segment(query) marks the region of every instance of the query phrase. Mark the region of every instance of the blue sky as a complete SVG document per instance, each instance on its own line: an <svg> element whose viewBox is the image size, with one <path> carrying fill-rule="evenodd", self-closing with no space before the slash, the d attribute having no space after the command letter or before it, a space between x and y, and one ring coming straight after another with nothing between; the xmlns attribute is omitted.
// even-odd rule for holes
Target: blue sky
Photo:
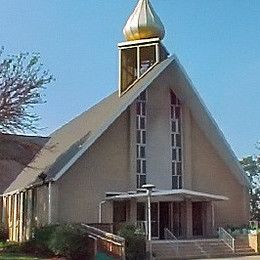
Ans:
<svg viewBox="0 0 260 260"><path fill-rule="evenodd" d="M40 125L47 128L39 133L45 136L85 110L113 91L117 88L118 62L117 43L123 41L122 29L128 17L136 4L136 0L0 0L0 15L1 19L0 32L0 45L5 46L6 54L14 54L21 51L40 52L45 66L56 76L56 82L45 91L47 104L39 106L36 110L42 118ZM255 144L260 138L260 6L260 0L151 0L152 4L164 23L166 30L165 44L170 53L174 53L178 56L194 83L197 89L237 155L241 157L249 154L256 153Z"/></svg>

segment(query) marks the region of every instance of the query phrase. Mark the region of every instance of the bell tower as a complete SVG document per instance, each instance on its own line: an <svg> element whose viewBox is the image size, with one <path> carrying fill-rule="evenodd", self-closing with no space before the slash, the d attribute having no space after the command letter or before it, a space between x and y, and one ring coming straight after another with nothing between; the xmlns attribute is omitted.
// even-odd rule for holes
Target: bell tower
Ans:
<svg viewBox="0 0 260 260"><path fill-rule="evenodd" d="M166 49L161 42L165 34L165 29L160 19L154 10L149 0L139 0L139 1L134 11L129 18L123 30L126 41L118 44L119 52L119 96L121 96L130 89L133 85L137 81L158 63L166 59L169 55Z"/></svg>

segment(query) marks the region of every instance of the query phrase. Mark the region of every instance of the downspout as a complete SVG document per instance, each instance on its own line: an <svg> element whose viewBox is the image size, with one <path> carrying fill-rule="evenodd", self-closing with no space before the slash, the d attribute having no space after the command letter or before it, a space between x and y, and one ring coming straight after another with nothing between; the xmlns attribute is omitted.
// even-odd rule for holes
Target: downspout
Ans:
<svg viewBox="0 0 260 260"><path fill-rule="evenodd" d="M99 223L102 223L102 205L107 201L101 201L99 204Z"/></svg>
<svg viewBox="0 0 260 260"><path fill-rule="evenodd" d="M48 224L51 224L52 222L52 185L51 180L48 184Z"/></svg>

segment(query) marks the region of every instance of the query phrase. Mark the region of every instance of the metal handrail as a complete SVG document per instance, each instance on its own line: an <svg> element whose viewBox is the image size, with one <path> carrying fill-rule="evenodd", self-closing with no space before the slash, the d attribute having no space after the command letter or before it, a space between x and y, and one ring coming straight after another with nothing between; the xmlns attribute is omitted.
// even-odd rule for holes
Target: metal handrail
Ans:
<svg viewBox="0 0 260 260"><path fill-rule="evenodd" d="M144 232L145 235L147 235L147 229L148 231L147 225L147 221L137 221L136 224L137 228Z"/></svg>
<svg viewBox="0 0 260 260"><path fill-rule="evenodd" d="M230 247L233 252L235 252L235 238L224 229L225 228L219 227L218 231L219 237L228 247Z"/></svg>
<svg viewBox="0 0 260 260"><path fill-rule="evenodd" d="M180 256L179 255L179 246L177 237L167 228L164 228L164 237L166 240L170 240L171 244L174 245L176 254L176 257Z"/></svg>
<svg viewBox="0 0 260 260"><path fill-rule="evenodd" d="M121 259L124 260L125 260L125 239L119 236L115 235L111 233L105 232L101 230L82 223L81 225L86 229L89 235L90 236L97 239L97 240L104 241L108 243L110 243L110 245L114 245L120 247L121 255ZM94 246L97 247L97 245Z"/></svg>
<svg viewBox="0 0 260 260"><path fill-rule="evenodd" d="M176 236L167 228L164 228L164 238L167 239L169 238L169 240L178 240Z"/></svg>

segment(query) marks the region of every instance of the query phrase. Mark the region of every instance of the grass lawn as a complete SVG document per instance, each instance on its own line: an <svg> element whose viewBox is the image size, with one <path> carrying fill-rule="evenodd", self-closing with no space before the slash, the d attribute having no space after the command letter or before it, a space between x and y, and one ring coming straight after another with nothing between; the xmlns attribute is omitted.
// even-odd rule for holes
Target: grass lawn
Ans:
<svg viewBox="0 0 260 260"><path fill-rule="evenodd" d="M22 253L11 253L3 252L3 248L4 250L8 245L8 243L6 243L0 242L0 260L41 260L45 259L46 260L46 257L44 258L34 256L30 256ZM15 244L14 245L15 247Z"/></svg>
<svg viewBox="0 0 260 260"><path fill-rule="evenodd" d="M44 258L30 257L31 256L20 255L8 253L9 254L5 253L0 253L0 259L3 260L35 260L42 259Z"/></svg>

